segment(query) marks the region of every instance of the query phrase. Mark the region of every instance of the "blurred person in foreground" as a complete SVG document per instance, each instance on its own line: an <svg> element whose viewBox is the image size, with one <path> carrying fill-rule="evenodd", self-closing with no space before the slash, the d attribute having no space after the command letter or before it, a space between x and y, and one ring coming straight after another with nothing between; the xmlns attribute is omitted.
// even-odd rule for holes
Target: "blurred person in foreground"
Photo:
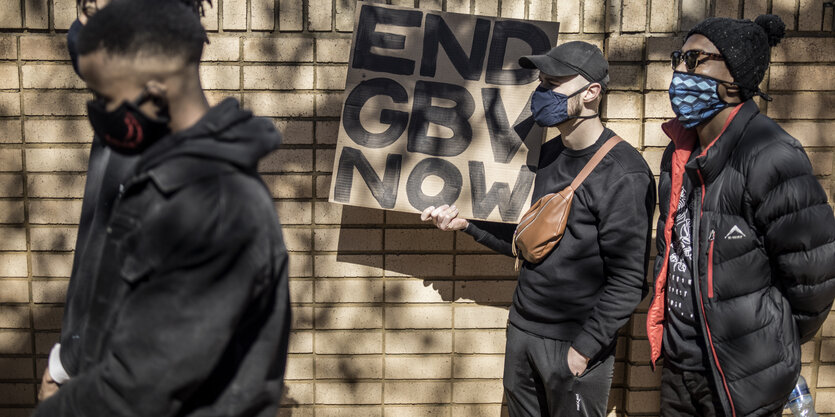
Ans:
<svg viewBox="0 0 835 417"><path fill-rule="evenodd" d="M73 372L57 391L39 404L35 416L275 416L280 401L290 322L286 251L271 196L255 170L259 159L279 146L281 137L269 120L254 117L232 98L210 108L199 79L199 62L206 34L192 8L173 0L116 0L93 15L79 34L77 47L79 72L96 98L88 103L88 116L97 136L113 152L137 157L128 180L121 184L109 216L98 264L89 266L92 275L87 290L74 296L89 298L77 318L80 331Z"/></svg>
<svg viewBox="0 0 835 417"><path fill-rule="evenodd" d="M801 144L760 111L753 97L770 98L758 88L770 63L770 49L783 38L785 25L776 15L760 15L755 21L708 17L689 32L681 49L670 54L674 73L668 93L676 116L662 127L671 140L662 158L659 186L660 216L657 227L657 256L655 264L655 293L646 319L653 366L660 357L664 357L661 387L661 416L779 416L802 370L800 345L811 339L829 314L835 292L835 217Z"/></svg>
<svg viewBox="0 0 835 417"><path fill-rule="evenodd" d="M66 298L59 342L52 347L39 392L39 399L43 400L51 395L76 372L82 343L85 338L85 317L89 312L90 296L96 270L100 261L110 214L121 185L128 180L138 161L137 155L114 152L97 135L93 135L88 161L88 167L80 217L78 225L72 270ZM79 75L77 46L79 33L89 18L108 4L111 0L79 0L77 4L79 9L78 19L72 24L67 34L67 45L74 71ZM197 14L202 16L205 0L180 0Z"/></svg>

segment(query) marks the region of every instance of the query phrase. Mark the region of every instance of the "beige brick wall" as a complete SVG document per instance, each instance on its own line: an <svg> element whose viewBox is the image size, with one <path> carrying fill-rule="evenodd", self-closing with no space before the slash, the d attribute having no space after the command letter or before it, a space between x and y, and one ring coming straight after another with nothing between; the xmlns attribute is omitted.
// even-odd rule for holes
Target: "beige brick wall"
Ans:
<svg viewBox="0 0 835 417"><path fill-rule="evenodd" d="M285 148L263 161L261 171L275 198L291 255L291 284L295 316L283 416L499 417L502 407L502 359L507 308L515 285L511 260L490 253L465 235L441 233L420 225L416 215L330 205L327 196L355 7L355 0L217 0L203 21L211 33L201 73L212 103L233 95L258 114L273 118L285 135ZM27 416L36 402L37 383L50 347L57 339L79 216L91 130L84 117L87 95L72 71L66 52L65 33L75 17L74 0L0 0L0 416ZM655 171L667 140L660 131L660 123L671 115L666 90L671 75L667 62L670 51L680 46L682 33L707 15L750 17L769 11L781 15L792 32L773 53L773 64L764 85L775 101L761 104L764 112L777 120L806 146L819 179L831 196L835 123L835 46L833 11L818 0L392 0L388 3L468 13L561 21L560 41L582 39L601 46L611 62L612 90L602 111L610 126L642 151ZM621 333L609 411L614 415L658 415L659 375L651 371L644 325L646 301ZM812 388L820 414L835 415L835 314L803 349L804 373Z"/></svg>

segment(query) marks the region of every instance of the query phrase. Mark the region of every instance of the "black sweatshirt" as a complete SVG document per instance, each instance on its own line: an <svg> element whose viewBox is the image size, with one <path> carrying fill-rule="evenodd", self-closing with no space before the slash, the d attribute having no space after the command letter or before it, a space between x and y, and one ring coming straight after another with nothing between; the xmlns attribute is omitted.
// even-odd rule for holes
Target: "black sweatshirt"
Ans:
<svg viewBox="0 0 835 417"><path fill-rule="evenodd" d="M651 227L656 198L654 177L641 155L628 143L622 141L612 149L576 191L563 238L556 248L539 264L523 262L510 311L510 323L525 331L547 338L571 341L574 348L586 357L594 358L614 345L618 331L626 322L647 291L646 276L650 247ZM567 149L559 136L543 145L533 191L532 201L566 188L599 148L615 133L606 128L594 145L582 150ZM515 225L472 221L465 231L480 243L498 252L511 256L511 241Z"/></svg>

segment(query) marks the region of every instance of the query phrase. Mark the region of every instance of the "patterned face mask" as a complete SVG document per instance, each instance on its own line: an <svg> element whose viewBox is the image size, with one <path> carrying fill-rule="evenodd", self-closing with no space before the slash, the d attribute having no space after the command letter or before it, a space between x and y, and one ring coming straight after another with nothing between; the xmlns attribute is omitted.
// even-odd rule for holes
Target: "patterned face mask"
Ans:
<svg viewBox="0 0 835 417"><path fill-rule="evenodd" d="M729 82L702 75L675 71L669 89L670 98L673 110L684 127L689 129L709 120L717 113L730 104L722 100L717 93L719 84Z"/></svg>

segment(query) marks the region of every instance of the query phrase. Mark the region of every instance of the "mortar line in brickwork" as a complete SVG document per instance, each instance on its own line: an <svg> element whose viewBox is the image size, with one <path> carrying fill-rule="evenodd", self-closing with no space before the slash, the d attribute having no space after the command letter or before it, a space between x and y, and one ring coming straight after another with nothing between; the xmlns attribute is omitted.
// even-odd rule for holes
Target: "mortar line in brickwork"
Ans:
<svg viewBox="0 0 835 417"><path fill-rule="evenodd" d="M337 23L336 18L337 10L337 6L336 2L339 0L331 0L331 13L330 17L331 21L331 28L330 32L337 32Z"/></svg>
<svg viewBox="0 0 835 417"><path fill-rule="evenodd" d="M22 60L20 59L21 49L20 45L21 35L16 38L17 46L17 62L19 82L18 88L20 104L21 168L23 203L24 216L23 225L25 231L28 289L29 294L28 307L30 344L32 356L33 385L37 388L38 375L34 312L33 281L33 265L31 249L31 229L29 221L28 186L28 172L25 148L27 144L24 127L26 119L26 109L24 105L23 88L23 79ZM33 390L33 403L37 403L37 390Z"/></svg>
<svg viewBox="0 0 835 417"><path fill-rule="evenodd" d="M301 32L310 32L309 25L309 0L302 0L302 20L301 25L302 27ZM314 400L315 398L315 388L316 384L314 382ZM316 417L315 406L314 409L314 413L313 417ZM314 63L317 62L314 54Z"/></svg>
<svg viewBox="0 0 835 417"><path fill-rule="evenodd" d="M311 241L306 256L310 259L312 284L311 286L313 310L312 341L312 368L313 373L312 378L313 394L312 417L317 417L318 412L316 407L317 401L318 378L317 369L317 350L316 311L317 303L316 290L317 270L314 254L313 256L315 242L316 224L316 188L317 174L316 169L318 141L317 132L317 106L318 98L315 93L317 85L316 81L318 58L317 49L318 43L315 39L312 43L313 53L313 72L314 89L313 112L314 120L312 124L313 145L312 164L313 173L312 171L310 186L313 186L312 193L313 198L310 199L311 215L310 225L311 235ZM306 1L303 6L303 16L302 27L305 28L305 15L308 5Z"/></svg>
<svg viewBox="0 0 835 417"><path fill-rule="evenodd" d="M224 28L223 15L223 0L213 0L213 4L217 9L217 33L221 34L225 32Z"/></svg>
<svg viewBox="0 0 835 417"><path fill-rule="evenodd" d="M52 1L47 1L47 17L48 21L47 26L51 33L55 31L54 4L54 2Z"/></svg>
<svg viewBox="0 0 835 417"><path fill-rule="evenodd" d="M622 17L623 13L623 0L607 0L606 6L607 6L605 18L605 26L607 30L611 23L608 19L616 17L611 13L610 13L608 8L611 4L611 2L617 2L618 6L616 10ZM612 30L620 35L623 35L622 24L623 18L619 18L621 19L616 19L616 27Z"/></svg>
<svg viewBox="0 0 835 417"><path fill-rule="evenodd" d="M26 0L19 0L20 14L20 18L21 28L23 31L27 30L26 16L26 12L28 8L26 6Z"/></svg>

